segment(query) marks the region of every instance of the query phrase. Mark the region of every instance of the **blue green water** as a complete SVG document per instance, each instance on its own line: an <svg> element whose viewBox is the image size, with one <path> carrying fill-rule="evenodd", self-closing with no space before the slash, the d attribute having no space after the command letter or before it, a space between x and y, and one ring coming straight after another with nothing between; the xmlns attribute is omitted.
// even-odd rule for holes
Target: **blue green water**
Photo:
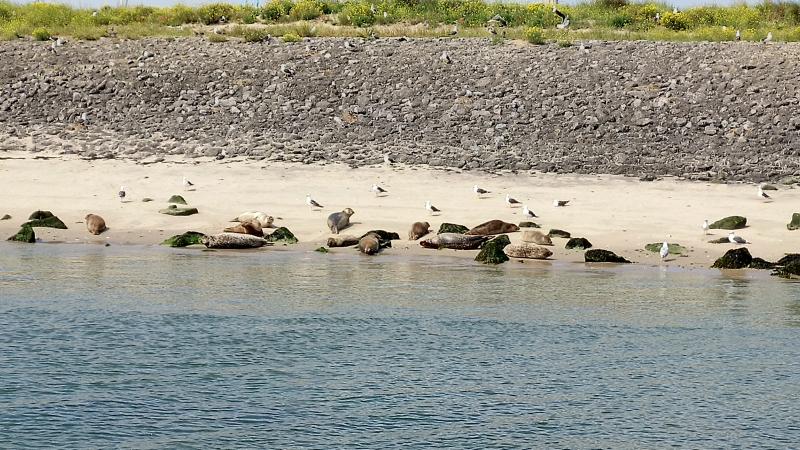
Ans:
<svg viewBox="0 0 800 450"><path fill-rule="evenodd" d="M2 243L0 247L0 447L5 448L401 448L796 448L800 442L800 357L800 284L754 274L732 277L710 272L642 267L588 268L581 264L538 265L510 263L495 268L443 257L376 256L290 252L227 253L140 247L108 247L60 244L15 245Z"/></svg>

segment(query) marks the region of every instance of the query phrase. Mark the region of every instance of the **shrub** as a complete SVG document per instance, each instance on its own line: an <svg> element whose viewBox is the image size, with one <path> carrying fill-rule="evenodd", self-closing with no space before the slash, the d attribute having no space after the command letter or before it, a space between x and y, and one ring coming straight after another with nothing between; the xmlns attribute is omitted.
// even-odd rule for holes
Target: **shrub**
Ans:
<svg viewBox="0 0 800 450"><path fill-rule="evenodd" d="M272 0L261 8L261 15L264 20L273 21L277 21L288 15L292 6L291 2L287 2L283 0Z"/></svg>
<svg viewBox="0 0 800 450"><path fill-rule="evenodd" d="M46 27L65 26L69 24L73 16L73 10L65 5L42 3L33 3L19 7L19 12L21 17L29 26L38 27Z"/></svg>
<svg viewBox="0 0 800 450"><path fill-rule="evenodd" d="M51 35L49 31L45 28L44 27L40 27L35 29L34 29L31 34L34 39L38 41L45 41L50 39Z"/></svg>
<svg viewBox="0 0 800 450"><path fill-rule="evenodd" d="M376 19L370 8L371 5L365 1L361 0L347 2L339 13L338 18L339 23L346 25L360 26L372 26L375 22Z"/></svg>
<svg viewBox="0 0 800 450"><path fill-rule="evenodd" d="M627 14L623 13L617 13L612 16L610 21L610 25L615 28L623 28L628 25L634 22L633 18Z"/></svg>
<svg viewBox="0 0 800 450"><path fill-rule="evenodd" d="M546 43L545 37L542 29L537 27L530 27L525 30L524 35L526 40L530 43L536 45L541 45Z"/></svg>
<svg viewBox="0 0 800 450"><path fill-rule="evenodd" d="M705 7L695 7L687 10L683 13L688 23L688 28L695 28L712 26L717 24L717 17L716 12L717 8Z"/></svg>
<svg viewBox="0 0 800 450"><path fill-rule="evenodd" d="M618 9L627 6L628 4L627 0L597 0L595 4L603 8L614 9Z"/></svg>
<svg viewBox="0 0 800 450"><path fill-rule="evenodd" d="M199 17L196 10L181 4L177 4L170 8L162 9L157 19L158 22L165 25L176 26L186 24L199 22Z"/></svg>
<svg viewBox="0 0 800 450"><path fill-rule="evenodd" d="M257 8L247 5L237 7L235 18L245 24L252 24L256 22L258 18L259 12Z"/></svg>
<svg viewBox="0 0 800 450"><path fill-rule="evenodd" d="M230 19L235 15L235 7L229 4L217 3L201 6L197 11L200 20L202 23L207 25L220 23L223 17Z"/></svg>
<svg viewBox="0 0 800 450"><path fill-rule="evenodd" d="M294 6L291 11L290 17L295 20L312 20L320 17L323 13L321 6L314 0L299 0Z"/></svg>
<svg viewBox="0 0 800 450"><path fill-rule="evenodd" d="M13 15L12 5L4 2L0 0L0 23L3 23L9 21Z"/></svg>
<svg viewBox="0 0 800 450"><path fill-rule="evenodd" d="M10 40L20 38L27 34L23 32L28 28L22 20L18 19L13 19L1 25L0 26L0 37L3 40Z"/></svg>
<svg viewBox="0 0 800 450"><path fill-rule="evenodd" d="M227 42L228 38L223 35L213 33L208 35L208 41L214 43L220 43Z"/></svg>
<svg viewBox="0 0 800 450"><path fill-rule="evenodd" d="M677 31L685 30L689 28L689 24L687 18L681 12L677 13L667 12L662 15L661 19L661 23L667 28L672 30Z"/></svg>
<svg viewBox="0 0 800 450"><path fill-rule="evenodd" d="M558 46L562 48L567 48L572 46L572 42L570 41L565 40L561 40L559 41L558 42Z"/></svg>
<svg viewBox="0 0 800 450"><path fill-rule="evenodd" d="M98 27L93 25L83 23L85 24L72 24L70 35L77 40L86 40L90 41L97 40L107 35L106 29L102 27Z"/></svg>
<svg viewBox="0 0 800 450"><path fill-rule="evenodd" d="M291 33L287 33L282 36L282 41L286 43L299 42L303 39L302 38L296 34Z"/></svg>
<svg viewBox="0 0 800 450"><path fill-rule="evenodd" d="M268 39L269 35L266 30L262 29L250 28L246 28L243 33L243 37L246 42L262 42Z"/></svg>

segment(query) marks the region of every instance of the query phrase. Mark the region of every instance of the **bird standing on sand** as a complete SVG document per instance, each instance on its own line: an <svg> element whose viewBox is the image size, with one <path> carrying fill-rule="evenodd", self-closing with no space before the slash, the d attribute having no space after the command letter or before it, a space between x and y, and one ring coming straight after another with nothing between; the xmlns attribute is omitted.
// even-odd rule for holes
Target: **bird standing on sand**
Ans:
<svg viewBox="0 0 800 450"><path fill-rule="evenodd" d="M521 203L521 202L513 198L511 198L509 194L507 194L505 200L506 204L510 207L516 207L522 204Z"/></svg>
<svg viewBox="0 0 800 450"><path fill-rule="evenodd" d="M534 218L537 217L535 213L532 210L528 209L527 205L523 205L523 210L522 212L523 216L530 218Z"/></svg>
<svg viewBox="0 0 800 450"><path fill-rule="evenodd" d="M389 154L384 154L383 159L384 157L384 164L389 165L391 165L393 162L390 157Z"/></svg>
<svg viewBox="0 0 800 450"><path fill-rule="evenodd" d="M194 185L194 183L193 183L184 176L183 179L183 184L184 190L192 190Z"/></svg>
<svg viewBox="0 0 800 450"><path fill-rule="evenodd" d="M381 195L382 194L388 193L388 191L387 191L378 185L377 184L373 184L371 188L371 190L374 194L375 192L376 197Z"/></svg>
<svg viewBox="0 0 800 450"><path fill-rule="evenodd" d="M771 199L771 197L763 191L763 190L762 186L759 186L758 189L758 194L759 198L766 199Z"/></svg>
<svg viewBox="0 0 800 450"><path fill-rule="evenodd" d="M440 59L445 63L447 64L451 64L452 63L452 59L450 57L447 52L443 52L441 55Z"/></svg>
<svg viewBox="0 0 800 450"><path fill-rule="evenodd" d="M667 241L664 241L662 246L660 250L660 256L663 261L668 255L669 253L669 245Z"/></svg>
<svg viewBox="0 0 800 450"><path fill-rule="evenodd" d="M730 243L737 244L746 244L747 242L744 238L734 235L736 234L732 231L728 234L728 239Z"/></svg>
<svg viewBox="0 0 800 450"><path fill-rule="evenodd" d="M741 41L741 35L740 30L736 30L735 39L737 41Z"/></svg>
<svg viewBox="0 0 800 450"><path fill-rule="evenodd" d="M473 191L477 196L479 198L483 195L485 194L489 194L491 192L479 187L477 186L479 185L474 185L473 187Z"/></svg>
<svg viewBox="0 0 800 450"><path fill-rule="evenodd" d="M708 220L704 220L703 225L702 223L702 228L704 232L705 236L706 235L708 234L709 226Z"/></svg>
<svg viewBox="0 0 800 450"><path fill-rule="evenodd" d="M773 36L771 32L768 32L767 36L761 41L764 43L769 43L773 40Z"/></svg>
<svg viewBox="0 0 800 450"><path fill-rule="evenodd" d="M553 200L553 206L556 207L562 207L566 206L569 202L569 200Z"/></svg>
<svg viewBox="0 0 800 450"><path fill-rule="evenodd" d="M428 211L430 215L433 215L441 212L439 209L432 205L430 200L427 200L425 206L426 210Z"/></svg>
<svg viewBox="0 0 800 450"><path fill-rule="evenodd" d="M119 192L118 191L118 196L121 202L123 202L125 201L126 193L126 188L125 186L121 186Z"/></svg>
<svg viewBox="0 0 800 450"><path fill-rule="evenodd" d="M294 75L295 71L292 69L286 64L281 64L280 66L280 70L285 76L290 77Z"/></svg>
<svg viewBox="0 0 800 450"><path fill-rule="evenodd" d="M306 199L306 203L312 210L317 209L321 209L324 207L310 197L310 194L307 194Z"/></svg>

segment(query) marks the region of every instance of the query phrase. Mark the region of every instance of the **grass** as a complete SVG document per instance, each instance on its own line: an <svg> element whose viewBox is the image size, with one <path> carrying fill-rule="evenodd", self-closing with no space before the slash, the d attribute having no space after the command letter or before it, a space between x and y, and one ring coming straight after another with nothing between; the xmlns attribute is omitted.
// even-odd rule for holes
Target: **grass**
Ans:
<svg viewBox="0 0 800 450"><path fill-rule="evenodd" d="M581 39L695 41L728 41L734 38L735 30L741 30L743 40L759 40L771 31L775 41L800 41L800 3L766 1L758 5L708 6L691 8L674 13L671 6L661 3L630 3L626 0L600 0L572 5L558 5L559 9L570 16L570 30L564 31L554 28L559 20L549 4L487 3L477 0L269 0L260 7L215 3L194 7L179 5L168 7L104 7L96 10L71 8L65 5L50 3L17 4L0 0L0 39L42 39L46 36L64 36L88 40L110 37L134 39L150 36L184 36L193 34L193 30L224 26L227 36L255 43L267 36L341 36L356 37L374 34L380 36L447 37L455 24L459 28L458 37L493 37L485 28L486 21L498 13L509 23L504 30L506 38L526 40L536 44L553 41L563 45Z"/></svg>

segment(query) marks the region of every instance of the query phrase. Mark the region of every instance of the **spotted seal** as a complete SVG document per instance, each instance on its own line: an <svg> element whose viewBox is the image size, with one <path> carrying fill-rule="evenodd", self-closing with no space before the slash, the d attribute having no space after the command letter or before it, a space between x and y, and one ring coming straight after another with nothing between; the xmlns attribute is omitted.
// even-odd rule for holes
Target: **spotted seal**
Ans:
<svg viewBox="0 0 800 450"><path fill-rule="evenodd" d="M427 248L443 248L465 250L471 250L478 249L490 238L489 236L475 235L469 235L453 233L442 233L419 242L421 246Z"/></svg>
<svg viewBox="0 0 800 450"><path fill-rule="evenodd" d="M246 234L232 233L221 233L214 235L207 235L202 237L201 241L207 248L220 249L241 249L256 248L268 245L268 241L262 238Z"/></svg>
<svg viewBox="0 0 800 450"><path fill-rule="evenodd" d="M257 221L261 228L271 228L274 221L274 218L261 211L248 211L240 214L230 221L238 222L253 221Z"/></svg>

